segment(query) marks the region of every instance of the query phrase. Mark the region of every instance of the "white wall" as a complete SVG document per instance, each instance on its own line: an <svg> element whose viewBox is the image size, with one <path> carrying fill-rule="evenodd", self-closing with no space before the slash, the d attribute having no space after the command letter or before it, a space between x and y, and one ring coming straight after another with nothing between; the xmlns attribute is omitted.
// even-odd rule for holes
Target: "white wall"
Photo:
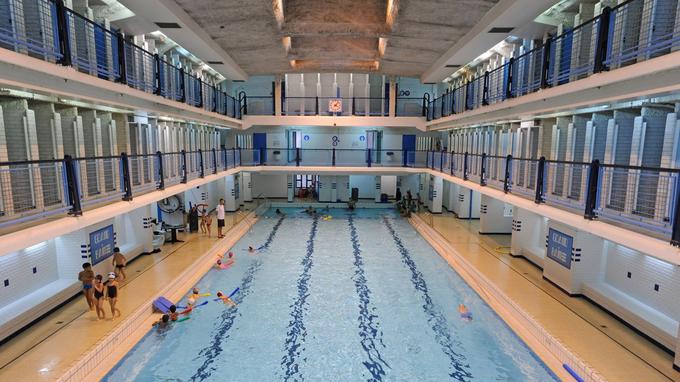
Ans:
<svg viewBox="0 0 680 382"><path fill-rule="evenodd" d="M261 194L266 197L271 198L287 198L287 174L265 174L251 173L252 191L253 195L256 196Z"/></svg>
<svg viewBox="0 0 680 382"><path fill-rule="evenodd" d="M0 256L0 308L10 303L18 301L23 297L58 280L67 280L75 283L84 262L91 262L89 251L89 233L112 224L114 228L115 242L131 261L142 252L151 250L152 227L149 223L152 217L152 210L156 204L152 204L88 227L79 231L64 235L4 256ZM113 270L110 258L102 261L94 267L95 273L104 274ZM45 298L58 294L61 290L53 288L46 290ZM8 280L8 286L4 286L4 280ZM41 301L32 301L34 305Z"/></svg>
<svg viewBox="0 0 680 382"><path fill-rule="evenodd" d="M401 176L400 175L399 180L400 188L404 197L405 197L406 193L410 190L413 197L415 200L416 194L420 188L420 176L417 174Z"/></svg>
<svg viewBox="0 0 680 382"><path fill-rule="evenodd" d="M229 135L228 142L234 142L233 134L267 133L267 148L287 148L288 142L287 143L286 131L292 129L301 131L303 136L308 136L308 140L302 140L302 149L329 149L333 147L333 136L338 138L336 149L366 149L366 143L365 139L367 130L381 130L383 133L383 149L400 150L402 147L402 135L406 134L410 134L418 136L425 136L440 137L440 132L423 132L414 128L357 127L337 127L309 126L300 127L290 126L282 126L280 127L254 127L244 131L230 131L226 134Z"/></svg>
<svg viewBox="0 0 680 382"><path fill-rule="evenodd" d="M680 270L675 266L652 257L643 255L637 252L609 241L605 246L606 260L606 266L604 281L623 292L676 320L680 320L680 305L677 300L680 293ZM659 291L654 290L655 283L659 285ZM632 277L626 276L629 271Z"/></svg>
<svg viewBox="0 0 680 382"><path fill-rule="evenodd" d="M359 199L374 199L375 195L375 176L371 175L349 175L350 189L350 197L351 195L351 188L359 188Z"/></svg>
<svg viewBox="0 0 680 382"><path fill-rule="evenodd" d="M49 240L14 253L0 257L0 307L8 304L40 288L46 284L57 280L59 276L57 261L53 240ZM71 254L71 256L79 257L79 247L78 251ZM5 279L9 282L9 286L4 286ZM33 273L34 266L37 272Z"/></svg>
<svg viewBox="0 0 680 382"><path fill-rule="evenodd" d="M382 175L381 178L381 193L387 194L389 198L394 198L396 194L397 182L397 176L392 176Z"/></svg>

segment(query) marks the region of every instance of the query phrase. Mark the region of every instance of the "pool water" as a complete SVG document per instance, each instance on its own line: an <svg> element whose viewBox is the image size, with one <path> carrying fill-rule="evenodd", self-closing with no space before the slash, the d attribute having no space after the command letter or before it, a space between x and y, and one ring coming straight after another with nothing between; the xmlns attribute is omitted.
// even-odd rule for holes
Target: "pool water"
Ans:
<svg viewBox="0 0 680 382"><path fill-rule="evenodd" d="M103 380L110 381L478 381L549 381L558 379L405 220L388 210L330 210L331 217L311 217L298 209L283 209L284 218L268 211L234 247L237 262L227 270L211 270L197 283L202 292L230 292L239 287L234 299L238 305L231 308L206 296L207 305L196 308L187 321L174 323L164 332L150 331ZM472 313L472 321L462 320L457 308L463 302ZM247 252L248 245L261 249L255 255Z"/></svg>

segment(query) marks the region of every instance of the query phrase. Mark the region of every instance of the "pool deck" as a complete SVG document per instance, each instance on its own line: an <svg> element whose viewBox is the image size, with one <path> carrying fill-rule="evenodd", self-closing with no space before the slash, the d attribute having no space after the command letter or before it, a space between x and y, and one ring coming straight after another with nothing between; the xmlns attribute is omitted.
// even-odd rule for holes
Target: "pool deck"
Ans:
<svg viewBox="0 0 680 382"><path fill-rule="evenodd" d="M104 303L107 320L97 321L96 311L89 311L83 296L78 296L7 342L0 347L0 381L47 381L56 380L76 361L129 315L164 288L191 264L208 251L218 242L215 225L213 225L212 237L208 237L199 233L191 233L181 234L179 238L183 243L165 244L159 253L139 257L130 263L126 270L128 277L120 289L118 307L121 311L121 317L111 321L108 303ZM225 233L236 224L234 219L226 218Z"/></svg>
<svg viewBox="0 0 680 382"><path fill-rule="evenodd" d="M512 257L498 247L510 246L510 235L478 235L479 220L459 220L450 213L431 216L433 228L441 234L454 249L526 311L539 321L541 325L610 381L680 381L680 374L672 369L672 356L659 348L601 309L584 299L570 297L542 277L542 271L524 259ZM109 333L115 325L163 288L216 243L217 237L208 238L199 234L184 234L184 243L166 244L160 253L140 257L128 266L128 279L121 288L119 306L123 315L115 321L97 321L95 313L89 311L81 295L69 302L0 347L0 381L15 381L29 380L40 381L55 380L73 364L79 357ZM227 218L228 230L233 220Z"/></svg>
<svg viewBox="0 0 680 382"><path fill-rule="evenodd" d="M438 215L421 214L425 221L433 227L453 248L524 310L535 318L546 329L608 381L680 381L680 373L672 369L673 357L585 298L570 297L542 277L542 270L524 259L510 256L507 251L512 235L478 235L479 220L458 219L451 212Z"/></svg>

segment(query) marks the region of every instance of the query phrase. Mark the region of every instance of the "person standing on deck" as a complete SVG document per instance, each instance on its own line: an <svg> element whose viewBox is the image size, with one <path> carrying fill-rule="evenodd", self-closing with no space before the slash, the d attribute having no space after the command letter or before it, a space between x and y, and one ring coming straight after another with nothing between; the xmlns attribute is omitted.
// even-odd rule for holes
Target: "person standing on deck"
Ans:
<svg viewBox="0 0 680 382"><path fill-rule="evenodd" d="M127 260L125 256L121 253L119 248L115 246L114 250L112 264L114 267L114 271L117 278L122 278L121 282L127 279L125 271Z"/></svg>
<svg viewBox="0 0 680 382"><path fill-rule="evenodd" d="M223 232L223 228L225 224L225 214L224 199L220 199L219 203L216 209L217 221L218 238L222 238L224 237Z"/></svg>
<svg viewBox="0 0 680 382"><path fill-rule="evenodd" d="M94 310L96 302L95 303L94 294L93 283L95 278L95 274L90 263L85 263L82 265L83 271L79 272L78 279L82 284L83 292L90 310Z"/></svg>

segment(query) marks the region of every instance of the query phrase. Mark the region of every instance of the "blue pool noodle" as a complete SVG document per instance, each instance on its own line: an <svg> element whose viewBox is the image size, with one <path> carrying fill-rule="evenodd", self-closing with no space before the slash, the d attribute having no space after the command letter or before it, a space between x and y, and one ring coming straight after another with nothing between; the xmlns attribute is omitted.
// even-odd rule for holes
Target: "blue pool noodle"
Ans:
<svg viewBox="0 0 680 382"><path fill-rule="evenodd" d="M237 287L228 297L230 298L237 293L240 289L240 287Z"/></svg>
<svg viewBox="0 0 680 382"><path fill-rule="evenodd" d="M578 382L584 382L584 381L570 366L565 363L564 365L563 363L563 368Z"/></svg>

